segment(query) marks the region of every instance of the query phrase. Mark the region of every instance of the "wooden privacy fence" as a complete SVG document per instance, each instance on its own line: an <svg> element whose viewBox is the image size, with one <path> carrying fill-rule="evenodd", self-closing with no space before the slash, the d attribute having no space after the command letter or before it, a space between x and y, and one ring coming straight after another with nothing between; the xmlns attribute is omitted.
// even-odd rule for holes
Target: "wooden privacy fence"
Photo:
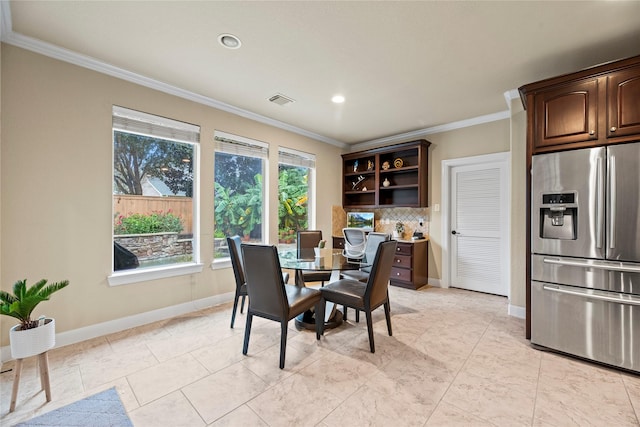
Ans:
<svg viewBox="0 0 640 427"><path fill-rule="evenodd" d="M127 216L134 213L145 214L150 214L154 212L170 212L181 218L183 226L183 231L179 234L192 234L192 215L193 211L192 198L188 197L173 197L171 196L165 197L130 195L113 195L114 214Z"/></svg>

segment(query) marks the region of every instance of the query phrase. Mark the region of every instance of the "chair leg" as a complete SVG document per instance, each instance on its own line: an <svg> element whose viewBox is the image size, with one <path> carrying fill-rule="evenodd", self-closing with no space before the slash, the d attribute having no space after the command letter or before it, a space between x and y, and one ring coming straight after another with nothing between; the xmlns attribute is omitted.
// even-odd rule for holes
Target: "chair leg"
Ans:
<svg viewBox="0 0 640 427"><path fill-rule="evenodd" d="M287 336L288 328L288 322L286 321L282 321L281 324L281 333L280 356L280 360L279 365L280 369L283 369L285 365L286 345Z"/></svg>
<svg viewBox="0 0 640 427"><path fill-rule="evenodd" d="M375 353L375 349L374 338L372 320L372 315L371 310L365 310L367 325L368 332L370 345L370 349L371 353Z"/></svg>
<svg viewBox="0 0 640 427"><path fill-rule="evenodd" d="M234 303L232 311L232 316L231 321L230 328L234 328L234 325L236 314L238 304L239 296L236 292L236 294L234 299Z"/></svg>
<svg viewBox="0 0 640 427"><path fill-rule="evenodd" d="M384 308L386 320L388 331L389 336L392 336L392 329L390 315L390 305L388 301L384 303Z"/></svg>
<svg viewBox="0 0 640 427"><path fill-rule="evenodd" d="M348 307L345 305L343 305L343 320L346 321L347 321L347 311Z"/></svg>
<svg viewBox="0 0 640 427"><path fill-rule="evenodd" d="M240 311L242 315L243 311L244 308L246 295L242 295L241 307Z"/></svg>
<svg viewBox="0 0 640 427"><path fill-rule="evenodd" d="M353 309L355 310L355 314L356 322L359 322L360 316L360 311L357 309Z"/></svg>
<svg viewBox="0 0 640 427"><path fill-rule="evenodd" d="M315 322L316 330L316 336L317 340L320 340L320 336L321 336L323 331L322 331L324 323L324 314L320 319L320 321L318 321L318 315L325 312L325 308L323 303L322 305L322 301L318 301L318 302L315 307L316 315L316 324Z"/></svg>
<svg viewBox="0 0 640 427"><path fill-rule="evenodd" d="M251 327L253 315L250 311L248 311L247 316L245 330L243 349L242 353L245 355L247 354L249 342Z"/></svg>
<svg viewBox="0 0 640 427"><path fill-rule="evenodd" d="M324 313L326 308L326 301L322 296L318 304L318 308L317 313ZM317 322L317 318L318 316L316 314L316 325L317 331L319 330L320 335L324 335L324 321Z"/></svg>

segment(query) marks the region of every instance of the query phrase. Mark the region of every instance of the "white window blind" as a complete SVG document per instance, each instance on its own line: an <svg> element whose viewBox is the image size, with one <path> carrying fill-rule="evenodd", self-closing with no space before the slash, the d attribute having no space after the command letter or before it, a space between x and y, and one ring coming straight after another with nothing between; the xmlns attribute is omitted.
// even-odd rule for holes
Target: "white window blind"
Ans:
<svg viewBox="0 0 640 427"><path fill-rule="evenodd" d="M308 168L315 169L315 155L291 149L280 147L278 154L279 154L279 163L288 165L292 166Z"/></svg>
<svg viewBox="0 0 640 427"><path fill-rule="evenodd" d="M113 129L136 134L181 142L199 143L200 128L199 126L175 120L157 116L113 105L112 114Z"/></svg>
<svg viewBox="0 0 640 427"><path fill-rule="evenodd" d="M222 152L228 154L267 159L269 153L267 144L262 142L222 132L216 131L214 135L214 150L217 152Z"/></svg>

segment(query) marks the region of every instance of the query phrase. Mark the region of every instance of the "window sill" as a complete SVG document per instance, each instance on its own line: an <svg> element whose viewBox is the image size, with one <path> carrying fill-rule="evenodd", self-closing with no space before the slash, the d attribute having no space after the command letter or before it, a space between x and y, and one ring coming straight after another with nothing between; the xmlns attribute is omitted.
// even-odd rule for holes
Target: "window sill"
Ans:
<svg viewBox="0 0 640 427"><path fill-rule="evenodd" d="M148 268L141 270L127 270L119 272L115 272L108 277L109 286L117 286L171 277L203 272L203 264L190 263L164 267Z"/></svg>
<svg viewBox="0 0 640 427"><path fill-rule="evenodd" d="M223 258L219 259L215 259L211 262L210 267L213 270L223 269L232 267L230 258Z"/></svg>

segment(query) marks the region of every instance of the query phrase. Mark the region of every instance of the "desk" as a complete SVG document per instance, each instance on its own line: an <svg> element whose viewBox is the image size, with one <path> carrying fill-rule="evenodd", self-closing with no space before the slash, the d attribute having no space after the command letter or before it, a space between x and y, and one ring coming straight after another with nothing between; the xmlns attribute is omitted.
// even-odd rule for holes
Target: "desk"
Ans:
<svg viewBox="0 0 640 427"><path fill-rule="evenodd" d="M279 252L280 263L282 268L295 270L295 285L305 287L303 271L329 272L328 271L337 273L347 270L357 270L362 267L371 266L366 260L360 261L351 261L344 257L342 250L338 249L322 248L319 252L319 256L315 258L313 250L301 252L302 258L298 258L298 254L296 250L287 250ZM342 324L342 313L335 309L335 304L331 303L327 303L325 313L325 328L332 328ZM296 325L308 329L315 329L315 324L314 314L308 311L296 319Z"/></svg>

